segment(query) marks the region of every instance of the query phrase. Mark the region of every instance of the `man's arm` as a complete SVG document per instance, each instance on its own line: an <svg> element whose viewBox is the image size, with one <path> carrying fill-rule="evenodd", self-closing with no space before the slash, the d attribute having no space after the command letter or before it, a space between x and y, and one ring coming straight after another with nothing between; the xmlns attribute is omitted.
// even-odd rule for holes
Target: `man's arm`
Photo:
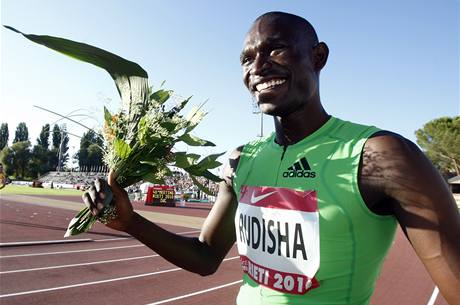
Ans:
<svg viewBox="0 0 460 305"><path fill-rule="evenodd" d="M117 205L118 217L106 225L111 228L126 232L140 241L164 258L183 269L203 275L208 275L215 272L235 241L234 217L237 205L236 198L232 185L232 180L240 154L240 150L235 150L230 157L229 163L224 169L224 181L220 182L218 195L212 209L205 221L199 238L193 238L178 235L165 230L133 211L127 193L117 184L114 175L109 175L109 184L114 196L113 202ZM102 207L101 203L106 194L103 192L105 180L97 180L94 187L88 192L83 195L83 200L95 216L99 213Z"/></svg>
<svg viewBox="0 0 460 305"><path fill-rule="evenodd" d="M425 266L434 281L449 304L460 304L460 216L451 192L442 177L416 145L398 135L386 133L369 139L366 144L363 155L360 185L364 199L373 211L388 211L394 214L418 256Z"/></svg>

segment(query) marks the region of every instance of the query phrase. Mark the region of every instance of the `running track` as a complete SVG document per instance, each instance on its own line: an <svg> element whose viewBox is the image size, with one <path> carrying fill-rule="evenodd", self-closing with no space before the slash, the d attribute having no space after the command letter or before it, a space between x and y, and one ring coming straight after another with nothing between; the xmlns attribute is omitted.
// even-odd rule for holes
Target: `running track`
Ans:
<svg viewBox="0 0 460 305"><path fill-rule="evenodd" d="M75 214L75 210L33 204L24 197L2 196L0 203L0 281L0 304L23 305L32 304L36 305L109 304L113 305L160 304L220 304L227 305L234 304L241 274L235 246L230 252L216 274L208 277L202 277L180 269L161 258L149 249L125 234L110 230L99 224L94 227L91 232L70 238L75 242L23 245L27 242L62 240L68 220ZM441 295L437 295L434 285L401 232L399 230L395 243L386 261L371 304L376 305L447 305ZM134 205L137 210L157 213L164 222L163 227L174 232L189 236L198 236L198 231L196 222L203 219L209 211L209 205L195 204L182 208L146 207L139 203ZM52 202L56 200L81 202L79 197L34 197L36 203ZM177 220L177 224L187 223L189 227L172 225L167 216ZM15 246L14 242L22 243Z"/></svg>

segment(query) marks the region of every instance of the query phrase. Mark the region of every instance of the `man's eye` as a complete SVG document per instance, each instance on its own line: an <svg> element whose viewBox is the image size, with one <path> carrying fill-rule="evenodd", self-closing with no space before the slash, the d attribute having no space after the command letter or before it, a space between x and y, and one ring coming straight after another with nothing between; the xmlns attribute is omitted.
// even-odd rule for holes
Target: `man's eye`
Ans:
<svg viewBox="0 0 460 305"><path fill-rule="evenodd" d="M245 65L246 65L252 62L253 60L253 58L248 56L244 57L243 57L241 61L242 64Z"/></svg>
<svg viewBox="0 0 460 305"><path fill-rule="evenodd" d="M285 47L283 46L277 46L273 48L272 49L270 52L270 56L275 56L281 53L285 50Z"/></svg>

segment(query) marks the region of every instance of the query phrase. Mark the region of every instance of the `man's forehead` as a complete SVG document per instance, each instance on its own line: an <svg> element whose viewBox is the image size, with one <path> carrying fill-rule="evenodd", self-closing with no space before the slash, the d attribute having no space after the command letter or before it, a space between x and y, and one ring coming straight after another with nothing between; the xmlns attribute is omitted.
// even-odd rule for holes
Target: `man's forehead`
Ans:
<svg viewBox="0 0 460 305"><path fill-rule="evenodd" d="M294 26L289 26L285 23L280 22L275 20L267 20L269 21L263 20L257 20L252 26L246 36L244 43L246 45L253 45L263 43L267 43L284 40L287 41L296 40L299 33L299 29Z"/></svg>

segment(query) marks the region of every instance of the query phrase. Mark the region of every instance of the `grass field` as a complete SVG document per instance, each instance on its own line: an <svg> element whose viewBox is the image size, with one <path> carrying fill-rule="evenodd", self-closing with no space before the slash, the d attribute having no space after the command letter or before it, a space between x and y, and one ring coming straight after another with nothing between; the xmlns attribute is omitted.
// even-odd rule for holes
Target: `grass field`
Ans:
<svg viewBox="0 0 460 305"><path fill-rule="evenodd" d="M29 186L25 186L13 185L9 184L0 190L0 196L4 194L10 194L33 195L61 195L59 196L66 195L71 196L80 195L80 197L83 193L82 191L69 189L58 189L38 188L34 188Z"/></svg>

